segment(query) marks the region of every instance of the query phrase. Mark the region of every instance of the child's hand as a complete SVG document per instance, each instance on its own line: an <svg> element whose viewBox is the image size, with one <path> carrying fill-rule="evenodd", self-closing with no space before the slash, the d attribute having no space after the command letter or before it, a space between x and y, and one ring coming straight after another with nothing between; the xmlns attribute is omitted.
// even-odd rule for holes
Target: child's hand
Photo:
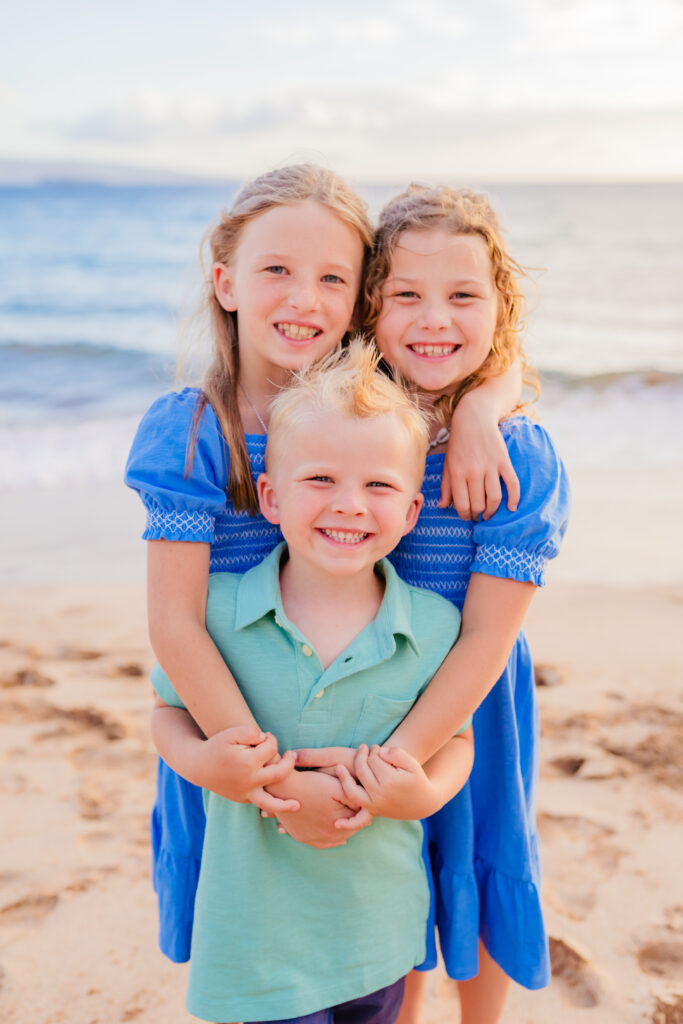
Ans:
<svg viewBox="0 0 683 1024"><path fill-rule="evenodd" d="M353 775L356 749L352 747L333 746L320 748L301 748L296 751L297 759L297 767L304 768L316 768L336 776L336 766L341 765L345 766L349 772Z"/></svg>
<svg viewBox="0 0 683 1024"><path fill-rule="evenodd" d="M441 806L439 795L417 760L400 747L381 748L375 744L370 749L363 743L357 750L354 768L355 780L344 765L338 768L337 773L348 803L357 805L375 816L406 820L416 820L428 816ZM348 823L344 820L338 821L338 827L343 830L354 821L350 818Z"/></svg>
<svg viewBox="0 0 683 1024"><path fill-rule="evenodd" d="M318 849L328 849L345 844L353 833L370 824L371 816L368 811L359 816L359 805L349 802L339 781L326 773L315 771L301 772L295 771L282 783L272 788L273 792L282 798L294 798L300 803L300 809L293 813L278 813L279 831L287 834L297 841ZM349 821L343 833L338 826L339 821ZM355 826L349 823L356 818Z"/></svg>
<svg viewBox="0 0 683 1024"><path fill-rule="evenodd" d="M509 457L508 451L495 418L484 413L476 402L468 403L468 398L475 392L470 392L460 400L453 414L450 436L445 456L441 493L440 507L446 507L452 502L459 516L465 520L491 517L499 507L502 498L501 479L505 484L508 494L507 508L511 511L516 510L520 495L519 481Z"/></svg>
<svg viewBox="0 0 683 1024"><path fill-rule="evenodd" d="M277 751L277 742L272 734L262 732L257 726L245 725L222 730L203 742L198 750L201 762L202 785L225 798L237 802L246 803L251 802L261 809L276 814L286 811L296 811L299 805L296 799L280 799L266 791L265 787L282 782L292 773L296 759L295 753L290 751L280 758Z"/></svg>

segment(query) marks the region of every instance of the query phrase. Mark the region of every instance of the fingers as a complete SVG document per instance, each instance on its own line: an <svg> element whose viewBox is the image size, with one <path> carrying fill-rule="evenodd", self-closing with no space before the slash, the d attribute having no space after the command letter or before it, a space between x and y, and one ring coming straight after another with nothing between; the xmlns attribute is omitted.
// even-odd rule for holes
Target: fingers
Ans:
<svg viewBox="0 0 683 1024"><path fill-rule="evenodd" d="M320 768L333 767L346 759L341 753L341 751L346 752L346 748L330 747L317 749L315 748L301 748L296 751L298 767L315 768Z"/></svg>
<svg viewBox="0 0 683 1024"><path fill-rule="evenodd" d="M354 765L355 773L364 790L369 793L373 792L381 784L374 771L369 760L369 751L367 746L363 744L358 749Z"/></svg>
<svg viewBox="0 0 683 1024"><path fill-rule="evenodd" d="M259 763L265 765L272 760L277 757L277 741L272 734L262 734L264 737L262 741L254 745L248 745L248 749L245 751L246 757L250 759L253 764Z"/></svg>
<svg viewBox="0 0 683 1024"><path fill-rule="evenodd" d="M471 476L468 480L468 487L471 518L476 523L482 515L486 507L486 499L484 483L484 477L481 475Z"/></svg>
<svg viewBox="0 0 683 1024"><path fill-rule="evenodd" d="M276 797L261 788L253 791L251 795L251 802L260 809L267 812L271 816L276 816L281 813L298 811L300 807L299 801L292 799L284 799Z"/></svg>
<svg viewBox="0 0 683 1024"><path fill-rule="evenodd" d="M488 519L495 514L500 504L502 497L502 492L500 479L496 472L490 472L486 474L484 481L485 495L485 506L483 514L483 519Z"/></svg>
<svg viewBox="0 0 683 1024"><path fill-rule="evenodd" d="M289 776L293 769L296 762L296 756L294 752L288 751L275 763L267 765L259 770L255 778L256 784L260 787L265 787L279 783Z"/></svg>
<svg viewBox="0 0 683 1024"><path fill-rule="evenodd" d="M420 767L418 761L404 749L397 746L387 748L377 748L376 755L387 764L395 768L406 771L414 771L416 767Z"/></svg>
<svg viewBox="0 0 683 1024"><path fill-rule="evenodd" d="M352 817L336 819L335 823L335 827L344 832L353 832L358 831L368 826L373 820L372 815L367 808L362 808Z"/></svg>
<svg viewBox="0 0 683 1024"><path fill-rule="evenodd" d="M231 727L225 731L226 735L230 742L250 746L254 746L262 743L271 735L263 732L255 723L251 724Z"/></svg>
<svg viewBox="0 0 683 1024"><path fill-rule="evenodd" d="M470 497L466 477L455 474L452 481L452 495L453 504L457 512L461 519L468 521L471 517Z"/></svg>
<svg viewBox="0 0 683 1024"><path fill-rule="evenodd" d="M519 479L508 457L500 471L500 475L507 489L508 495L507 507L511 511L516 511L520 498L520 486Z"/></svg>
<svg viewBox="0 0 683 1024"><path fill-rule="evenodd" d="M442 475L441 486L441 496L439 502L439 507L447 508L453 499L453 493L451 483L451 478L450 471L446 462L445 461Z"/></svg>
<svg viewBox="0 0 683 1024"><path fill-rule="evenodd" d="M350 774L342 764L337 767L336 773L342 788L345 799L349 802L349 806L355 809L363 807L367 799L367 795L363 789Z"/></svg>

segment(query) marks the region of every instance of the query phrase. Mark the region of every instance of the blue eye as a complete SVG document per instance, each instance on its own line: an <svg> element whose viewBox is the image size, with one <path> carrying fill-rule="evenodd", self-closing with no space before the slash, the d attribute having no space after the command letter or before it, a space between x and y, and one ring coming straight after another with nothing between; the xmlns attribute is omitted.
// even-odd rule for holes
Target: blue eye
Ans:
<svg viewBox="0 0 683 1024"><path fill-rule="evenodd" d="M287 273L286 267L279 265L273 265L265 268L266 271L277 275L283 275Z"/></svg>
<svg viewBox="0 0 683 1024"><path fill-rule="evenodd" d="M370 481L367 486L375 488L384 488L391 489L392 485L384 481Z"/></svg>
<svg viewBox="0 0 683 1024"><path fill-rule="evenodd" d="M343 279L339 275L333 274L327 274L322 277L322 281L326 283L341 284L345 283Z"/></svg>

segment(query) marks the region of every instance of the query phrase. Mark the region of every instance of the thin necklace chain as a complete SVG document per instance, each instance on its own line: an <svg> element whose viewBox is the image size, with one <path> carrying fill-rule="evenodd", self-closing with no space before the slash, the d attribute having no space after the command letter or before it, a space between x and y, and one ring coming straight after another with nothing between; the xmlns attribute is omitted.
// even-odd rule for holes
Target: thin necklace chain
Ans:
<svg viewBox="0 0 683 1024"><path fill-rule="evenodd" d="M248 404L254 413L259 423L263 429L264 434L267 434L268 429L265 423L241 382L239 382L239 386Z"/></svg>

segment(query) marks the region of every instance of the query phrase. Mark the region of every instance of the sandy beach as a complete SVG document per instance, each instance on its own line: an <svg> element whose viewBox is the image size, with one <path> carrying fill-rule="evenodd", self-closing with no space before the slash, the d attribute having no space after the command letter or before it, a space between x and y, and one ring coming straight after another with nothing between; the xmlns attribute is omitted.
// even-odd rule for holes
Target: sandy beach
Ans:
<svg viewBox="0 0 683 1024"><path fill-rule="evenodd" d="M155 903L149 880L148 816L153 796L155 759L148 733L150 651L146 640L142 512L134 495L105 484L97 490L11 491L3 496L7 530L0 585L0 720L2 727L0 798L3 838L0 865L0 1019L9 1024L85 1024L183 1022L186 967L169 964L157 949ZM683 1021L683 886L680 869L683 840L683 679L680 637L683 608L683 567L678 546L683 479L679 466L634 472L584 471L574 475L575 510L564 553L532 607L527 630L539 671L542 738L538 812L545 871L544 891L554 971L553 983L540 993L515 988L504 1017L506 1024L577 1021L593 1024L673 1024ZM431 978L427 1024L458 1024L457 1001L452 984L437 971Z"/></svg>

